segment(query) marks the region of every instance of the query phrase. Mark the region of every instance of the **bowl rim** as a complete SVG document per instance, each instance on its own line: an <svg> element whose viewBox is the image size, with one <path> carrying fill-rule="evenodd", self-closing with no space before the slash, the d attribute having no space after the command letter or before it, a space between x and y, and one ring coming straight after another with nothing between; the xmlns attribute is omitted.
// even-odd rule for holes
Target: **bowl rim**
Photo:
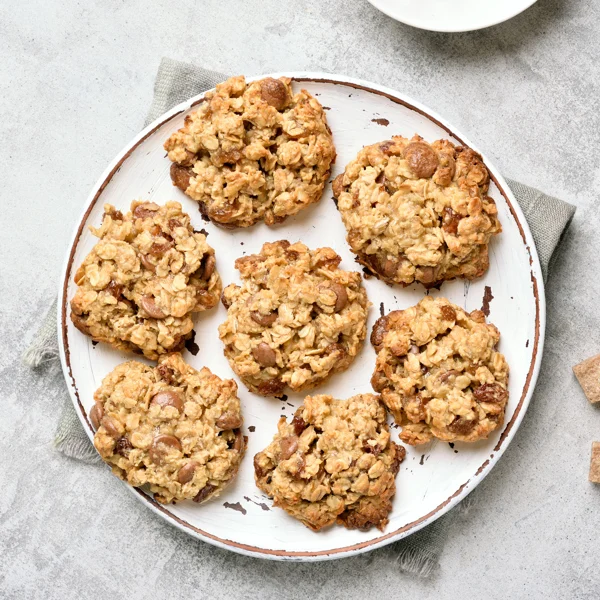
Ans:
<svg viewBox="0 0 600 600"><path fill-rule="evenodd" d="M400 14L390 6L388 0L368 0L371 5L389 17L397 21L416 28L433 32L450 33L456 33L481 30L490 27L494 26L509 20L531 7L538 0L524 0L523 6L511 11L505 16L496 18L489 21L484 20L479 24L465 28L464 26L449 27L439 26L433 26L425 20L408 18Z"/></svg>

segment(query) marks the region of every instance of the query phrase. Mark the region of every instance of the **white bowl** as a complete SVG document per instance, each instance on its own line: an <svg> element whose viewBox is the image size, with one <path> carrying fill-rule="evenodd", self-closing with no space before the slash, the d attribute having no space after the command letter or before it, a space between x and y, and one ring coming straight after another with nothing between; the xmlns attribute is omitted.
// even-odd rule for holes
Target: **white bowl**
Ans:
<svg viewBox="0 0 600 600"><path fill-rule="evenodd" d="M462 32L480 29L498 24L514 17L534 4L538 0L368 0L371 4L384 13L396 20L421 29L443 32Z"/></svg>

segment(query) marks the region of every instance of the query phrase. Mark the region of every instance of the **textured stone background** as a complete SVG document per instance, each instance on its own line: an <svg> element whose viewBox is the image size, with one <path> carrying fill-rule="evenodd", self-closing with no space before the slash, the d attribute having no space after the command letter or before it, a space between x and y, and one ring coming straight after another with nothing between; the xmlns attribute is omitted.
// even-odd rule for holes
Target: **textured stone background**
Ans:
<svg viewBox="0 0 600 600"><path fill-rule="evenodd" d="M598 162L600 82L600 6L592 0L541 0L523 15L490 30L465 34L432 34L397 24L362 0L298 2L267 0L238 2L178 0L34 0L0 4L0 207L0 316L2 328L0 362L0 597L10 599L55 598L306 598L317 599L381 597L432 598L599 598L600 580L597 559L600 488L586 482L591 441L600 438L600 411L588 405L572 375L571 365L600 350L597 265L600 218L594 197L600 178ZM568 200L579 207L547 288L548 316L546 352L536 394L520 431L497 467L476 491L476 504L467 517L454 525L437 575L426 582L397 572L393 546L351 559L320 564L276 564L237 556L186 537L152 515L104 470L72 462L53 452L52 439L58 417L56 399L17 362L54 297L67 244L87 193L106 165L142 125L161 56L197 62L218 71L253 74L275 70L318 70L348 74L388 85L414 97L441 113L477 143L506 175Z"/></svg>

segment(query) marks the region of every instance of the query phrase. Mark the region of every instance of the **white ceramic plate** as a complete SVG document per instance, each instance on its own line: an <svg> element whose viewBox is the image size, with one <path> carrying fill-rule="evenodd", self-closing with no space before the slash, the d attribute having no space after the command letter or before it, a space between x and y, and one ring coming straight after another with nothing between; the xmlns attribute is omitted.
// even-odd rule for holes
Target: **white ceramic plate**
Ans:
<svg viewBox="0 0 600 600"><path fill-rule="evenodd" d="M545 307L541 273L535 247L524 217L502 177L488 161L493 181L490 194L496 201L504 231L491 245L490 271L480 280L469 283L455 281L444 284L440 293L469 311L481 307L486 287L491 289L490 318L501 330L500 350L505 354L511 369L510 392L505 425L488 440L470 445L435 442L421 447L409 448L397 479L398 489L386 531L352 531L336 526L315 534L272 504L254 485L252 457L270 442L280 415L292 416L304 396L291 394L286 402L252 395L238 381L249 445L238 477L222 496L201 506L190 501L163 507L141 491L129 489L155 513L186 532L218 546L246 554L276 559L317 560L341 557L372 549L407 536L441 516L475 487L490 470L510 442L523 417L537 377L542 352L545 320ZM76 410L90 438L94 436L87 415L100 382L118 363L133 358L105 345L96 345L74 328L69 319L68 303L75 291L73 272L96 243L87 226L101 224L104 202L126 211L133 199L142 198L161 203L174 198L183 204L195 227L209 230L208 242L216 249L217 265L225 285L238 280L233 261L243 254L257 253L264 241L301 240L310 247L331 246L342 256L342 268L359 270L345 240L345 231L328 186L320 202L272 229L262 224L244 230L226 231L202 220L197 204L171 185L168 162L162 146L165 139L183 124L184 118L201 96L175 107L139 134L111 163L90 194L67 256L60 289L61 307L58 324L63 369ZM308 89L328 110L327 114L338 153L332 180L362 146L386 139L397 133L410 137L417 132L430 141L443 137L470 145L465 137L423 106L389 89L349 78L320 74L287 74L295 79L294 87ZM223 378L233 377L218 338L217 327L225 319L225 308L220 306L197 316L195 327L199 354L184 353L185 359L197 369L205 365ZM341 398L372 391L369 383L376 358L372 347L367 343L351 368L317 390ZM373 278L364 282L371 302L369 329L379 315L380 305L387 311L415 304L426 294L422 286L392 288ZM114 485L125 485L114 478Z"/></svg>
<svg viewBox="0 0 600 600"><path fill-rule="evenodd" d="M512 18L534 4L537 0L367 0L374 6L389 16L396 20L415 27L427 30L443 32L462 32L480 29L498 24Z"/></svg>

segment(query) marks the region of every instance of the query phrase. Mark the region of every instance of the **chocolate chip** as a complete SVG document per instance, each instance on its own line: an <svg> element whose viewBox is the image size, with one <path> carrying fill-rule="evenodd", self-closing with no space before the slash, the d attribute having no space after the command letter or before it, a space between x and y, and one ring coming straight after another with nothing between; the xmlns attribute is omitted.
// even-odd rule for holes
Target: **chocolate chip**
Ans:
<svg viewBox="0 0 600 600"><path fill-rule="evenodd" d="M243 436L240 429L234 430L235 437L233 445L233 450L238 452L242 452L245 446L247 439L245 436Z"/></svg>
<svg viewBox="0 0 600 600"><path fill-rule="evenodd" d="M265 327L271 326L276 320L278 315L276 311L273 311L266 315L263 314L257 311L252 311L250 314L251 318L257 323Z"/></svg>
<svg viewBox="0 0 600 600"><path fill-rule="evenodd" d="M298 447L298 436L288 436L280 440L280 456L281 460L287 460L297 451Z"/></svg>
<svg viewBox="0 0 600 600"><path fill-rule="evenodd" d="M105 289L105 290L117 299L121 298L124 287L123 285L119 284L113 280L111 280Z"/></svg>
<svg viewBox="0 0 600 600"><path fill-rule="evenodd" d="M403 153L404 157L407 161L410 168L417 177L422 178L429 178L436 172L439 162L438 157L435 151L425 142L410 142L405 148Z"/></svg>
<svg viewBox="0 0 600 600"><path fill-rule="evenodd" d="M265 342L261 342L258 346L252 349L252 355L259 364L264 367L272 367L276 365L276 354L274 350Z"/></svg>
<svg viewBox="0 0 600 600"><path fill-rule="evenodd" d="M208 281L214 272L216 267L216 260L214 255L208 253L203 259L202 271L201 278L204 280Z"/></svg>
<svg viewBox="0 0 600 600"><path fill-rule="evenodd" d="M228 411L224 413L216 420L215 425L219 428L223 430L229 430L238 429L242 424L242 420L238 412Z"/></svg>
<svg viewBox="0 0 600 600"><path fill-rule="evenodd" d="M113 417L107 416L103 416L100 422L101 426L103 426L107 433L112 437L116 439L121 436L121 429L117 421Z"/></svg>
<svg viewBox="0 0 600 600"><path fill-rule="evenodd" d="M183 413L184 404L180 394L174 391L167 390L159 392L153 396L151 400L151 404L157 405L163 408L168 406L173 407L177 409L179 413Z"/></svg>
<svg viewBox="0 0 600 600"><path fill-rule="evenodd" d="M272 78L266 78L260 82L261 92L261 98L271 106L272 106L278 110L283 110L287 104L289 100L288 92L286 86L279 80Z"/></svg>
<svg viewBox="0 0 600 600"><path fill-rule="evenodd" d="M195 330L192 330L190 336L186 339L184 343L185 347L193 356L197 356L200 349L199 345L195 342L195 338L196 334Z"/></svg>
<svg viewBox="0 0 600 600"><path fill-rule="evenodd" d="M389 330L389 315L380 318L374 324L370 338L371 343L378 352L383 341L385 336Z"/></svg>
<svg viewBox="0 0 600 600"><path fill-rule="evenodd" d="M200 503L207 499L216 488L213 484L207 483L204 488L201 489L198 493L193 499L194 502Z"/></svg>
<svg viewBox="0 0 600 600"><path fill-rule="evenodd" d="M97 430L104 415L104 408L102 403L96 402L89 412L89 417L92 424L94 430Z"/></svg>
<svg viewBox="0 0 600 600"><path fill-rule="evenodd" d="M144 267L148 270L154 273L156 269L156 265L150 261L149 257L143 254L140 254L140 261Z"/></svg>
<svg viewBox="0 0 600 600"><path fill-rule="evenodd" d="M396 275L400 262L397 258L392 258L388 257L382 262L381 269L382 274L386 277L391 278Z"/></svg>
<svg viewBox="0 0 600 600"><path fill-rule="evenodd" d="M343 181L344 175L343 173L339 175L334 179L332 186L334 196L337 200L344 189Z"/></svg>
<svg viewBox="0 0 600 600"><path fill-rule="evenodd" d="M167 315L157 306L154 298L150 296L142 296L140 299L140 305L143 310L152 318L159 319L164 319Z"/></svg>
<svg viewBox="0 0 600 600"><path fill-rule="evenodd" d="M459 371L455 370L450 370L443 372L439 377L439 381L442 383L446 383L451 377L459 375Z"/></svg>
<svg viewBox="0 0 600 600"><path fill-rule="evenodd" d="M183 485L190 482L193 478L198 465L195 461L191 461L187 463L187 464L180 468L177 477L178 482Z"/></svg>
<svg viewBox="0 0 600 600"><path fill-rule="evenodd" d="M161 434L154 437L151 447L148 454L151 460L156 464L162 464L166 453L172 448L181 451L182 449L181 443L177 437L165 434Z"/></svg>
<svg viewBox="0 0 600 600"><path fill-rule="evenodd" d="M334 308L334 312L338 313L347 305L348 301L348 295L345 287L340 284L336 282L331 282L330 288L334 292L336 296L336 300Z"/></svg>
<svg viewBox="0 0 600 600"><path fill-rule="evenodd" d="M259 463L259 455L257 454L254 458L253 462L255 474L258 479L260 479L264 477L268 472L268 471L262 469L262 468Z"/></svg>

